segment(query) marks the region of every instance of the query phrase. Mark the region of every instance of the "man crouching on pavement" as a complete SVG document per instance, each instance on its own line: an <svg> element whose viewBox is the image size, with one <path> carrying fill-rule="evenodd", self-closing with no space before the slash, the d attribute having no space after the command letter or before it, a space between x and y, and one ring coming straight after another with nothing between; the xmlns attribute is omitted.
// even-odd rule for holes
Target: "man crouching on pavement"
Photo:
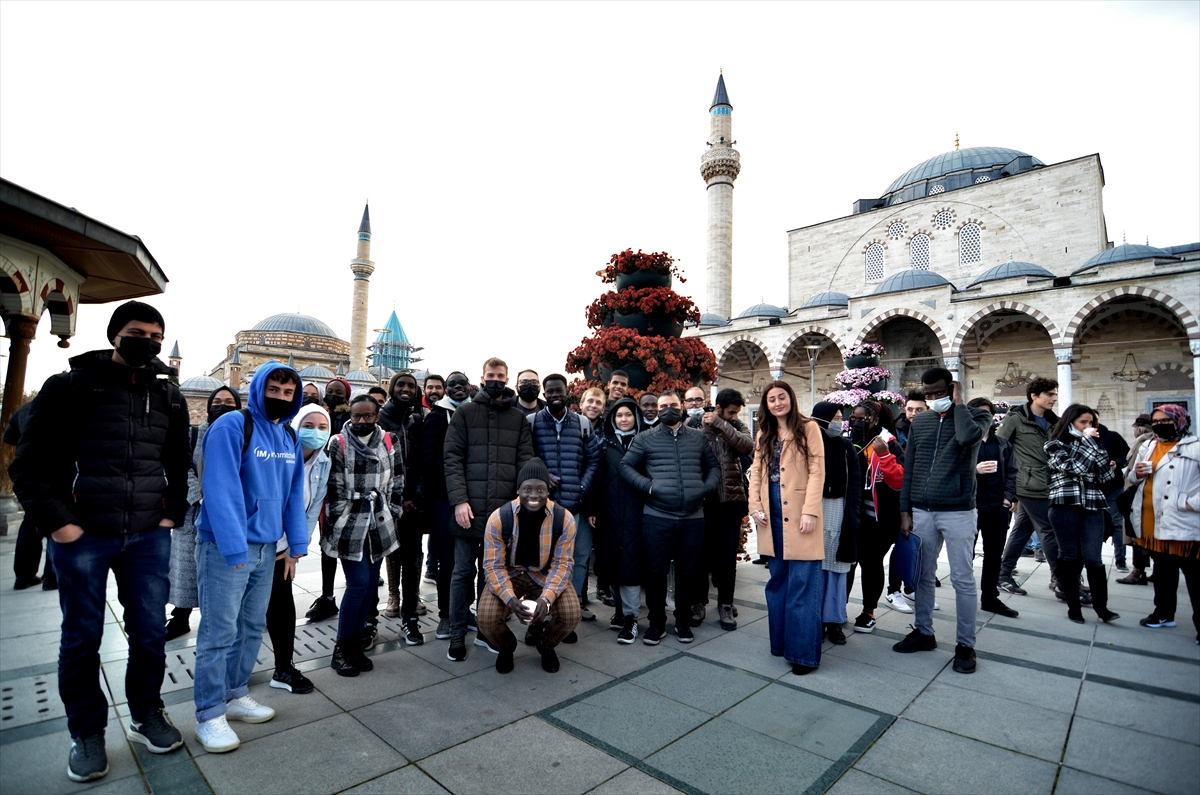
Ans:
<svg viewBox="0 0 1200 795"><path fill-rule="evenodd" d="M549 616L546 627L534 635L544 671L552 674L560 669L555 647L579 624L581 611L571 580L576 528L572 514L548 500L550 473L540 458L533 458L521 468L518 479L518 498L493 512L489 518L484 536L483 565L489 587L480 597L477 613L479 631L500 649L495 668L502 675L513 671L517 639L505 624L510 613L515 613L521 622L535 629Z"/></svg>

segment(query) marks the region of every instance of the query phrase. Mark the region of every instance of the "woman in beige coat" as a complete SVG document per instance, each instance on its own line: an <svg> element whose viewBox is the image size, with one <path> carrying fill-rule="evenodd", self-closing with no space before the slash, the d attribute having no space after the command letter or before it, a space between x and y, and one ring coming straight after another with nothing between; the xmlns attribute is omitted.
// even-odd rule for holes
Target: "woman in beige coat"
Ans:
<svg viewBox="0 0 1200 795"><path fill-rule="evenodd" d="M792 387L783 381L774 381L766 392L750 475L749 510L760 531L758 546L760 553L768 557L769 580L766 588L771 654L785 657L797 675L809 674L819 666L823 637L822 615L824 547L822 529L822 496L824 477L824 446L819 425L801 414Z"/></svg>

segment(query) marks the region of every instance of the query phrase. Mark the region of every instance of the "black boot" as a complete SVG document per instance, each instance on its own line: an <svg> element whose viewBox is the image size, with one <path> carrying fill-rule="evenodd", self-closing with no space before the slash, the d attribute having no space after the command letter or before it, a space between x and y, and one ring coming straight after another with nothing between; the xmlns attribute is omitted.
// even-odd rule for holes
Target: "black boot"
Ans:
<svg viewBox="0 0 1200 795"><path fill-rule="evenodd" d="M354 663L354 652L359 651L356 638L352 638L347 641L337 641L331 661L331 666L339 676L353 677L359 676L360 671Z"/></svg>
<svg viewBox="0 0 1200 795"><path fill-rule="evenodd" d="M1106 623L1121 617L1117 613L1110 611L1107 607L1108 590L1107 586L1106 571L1103 565L1087 567L1088 582L1091 589L1092 601L1092 606L1098 617Z"/></svg>
<svg viewBox="0 0 1200 795"><path fill-rule="evenodd" d="M1080 624L1084 623L1081 610L1079 582L1081 563L1076 560L1065 561L1060 559L1058 563L1058 584L1064 595L1064 599L1068 605L1068 617L1072 622Z"/></svg>
<svg viewBox="0 0 1200 795"><path fill-rule="evenodd" d="M172 609L171 617L166 624L166 640L169 641L190 633L190 608L177 608Z"/></svg>

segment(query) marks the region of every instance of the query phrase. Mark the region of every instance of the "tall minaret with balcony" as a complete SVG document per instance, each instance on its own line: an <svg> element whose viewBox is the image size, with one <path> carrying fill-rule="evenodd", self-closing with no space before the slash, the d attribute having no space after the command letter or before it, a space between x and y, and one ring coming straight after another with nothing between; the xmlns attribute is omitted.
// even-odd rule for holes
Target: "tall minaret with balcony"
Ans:
<svg viewBox="0 0 1200 795"><path fill-rule="evenodd" d="M350 351L351 369L365 369L367 365L367 327L369 288L369 279L374 270L374 263L370 260L371 230L369 216L369 204L364 211L358 232L357 255L349 264L354 275L352 305Z"/></svg>
<svg viewBox="0 0 1200 795"><path fill-rule="evenodd" d="M728 319L732 316L732 210L734 182L740 171L740 154L733 146L731 119L732 108L721 73L710 109L710 138L701 159L700 172L707 185L707 225L706 312Z"/></svg>

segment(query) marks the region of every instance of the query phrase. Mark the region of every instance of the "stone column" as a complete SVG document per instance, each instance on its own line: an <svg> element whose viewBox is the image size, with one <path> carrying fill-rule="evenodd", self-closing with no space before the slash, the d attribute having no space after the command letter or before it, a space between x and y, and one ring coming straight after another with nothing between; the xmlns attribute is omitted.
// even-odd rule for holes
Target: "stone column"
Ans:
<svg viewBox="0 0 1200 795"><path fill-rule="evenodd" d="M965 370L964 363L960 357L945 357L944 360L946 368L950 370L954 377L962 386L964 403L969 399L967 395L968 385L965 380Z"/></svg>
<svg viewBox="0 0 1200 795"><path fill-rule="evenodd" d="M1058 399L1058 405L1062 410L1056 412L1061 416L1063 410L1073 402L1072 377L1071 363L1074 351L1070 348L1060 348L1053 351L1057 361Z"/></svg>
<svg viewBox="0 0 1200 795"><path fill-rule="evenodd" d="M10 341L9 359L5 383L3 408L0 412L0 432L7 428L12 415L20 405L24 393L27 362L31 341L35 335L39 319L20 316L12 316L6 320L6 331ZM0 536L15 533L23 516L20 506L15 498L9 471L15 452L14 446L0 443Z"/></svg>
<svg viewBox="0 0 1200 795"><path fill-rule="evenodd" d="M1188 341L1193 358L1192 364L1193 370L1193 403L1189 408L1189 412L1194 419L1200 411L1200 339L1192 339ZM1195 421L1193 418L1193 428Z"/></svg>

